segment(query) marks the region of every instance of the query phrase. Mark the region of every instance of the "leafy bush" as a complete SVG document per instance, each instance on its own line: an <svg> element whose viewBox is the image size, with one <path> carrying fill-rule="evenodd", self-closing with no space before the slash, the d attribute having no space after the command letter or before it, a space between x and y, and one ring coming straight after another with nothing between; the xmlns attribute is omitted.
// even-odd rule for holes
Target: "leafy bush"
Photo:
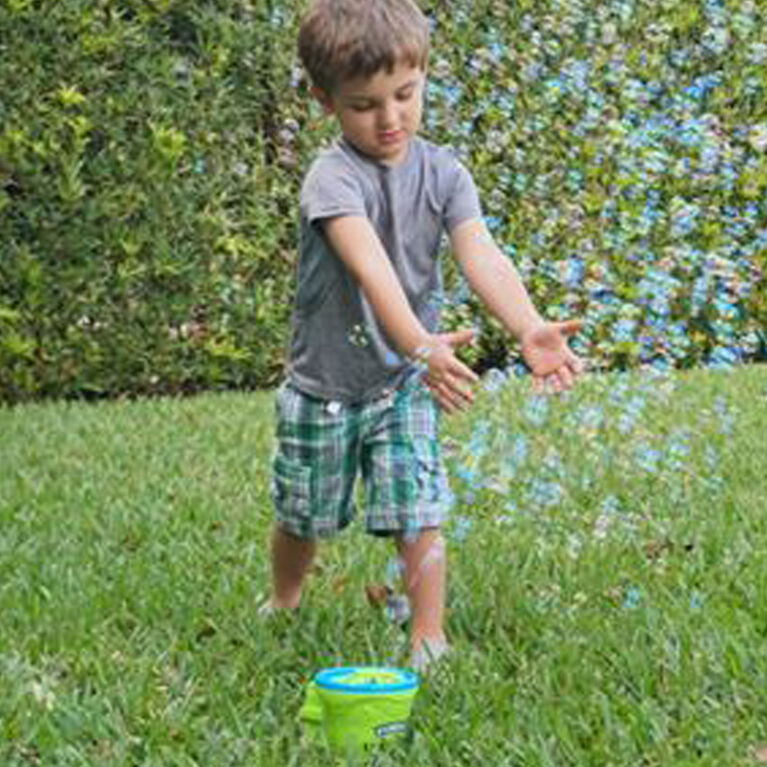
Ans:
<svg viewBox="0 0 767 767"><path fill-rule="evenodd" d="M107 2L8 0L0 10L0 242L0 398L9 401L46 396L98 396L273 385L281 374L293 286L300 173L335 129L310 102L294 49L300 0L126 0ZM767 50L765 9L752 1L731 9L712 1L592 2L454 0L425 7L433 23L433 48L424 134L457 147L474 172L494 235L517 263L538 305L550 317L584 315L588 323L578 342L599 367L718 364L765 357L767 237ZM480 368L514 363L498 327L468 295L449 261L447 327L474 321L483 331L473 362Z"/></svg>
<svg viewBox="0 0 767 767"><path fill-rule="evenodd" d="M36 5L18 2L3 11L2 26L8 31L1 72L9 97L0 140L4 257L0 266L2 323L2 390L5 397L189 390L205 387L268 384L279 374L288 312L296 222L292 213L297 185L292 156L275 156L277 141L289 149L295 136L279 134L284 120L274 72L289 72L293 61L274 20L248 3L61 3Z"/></svg>

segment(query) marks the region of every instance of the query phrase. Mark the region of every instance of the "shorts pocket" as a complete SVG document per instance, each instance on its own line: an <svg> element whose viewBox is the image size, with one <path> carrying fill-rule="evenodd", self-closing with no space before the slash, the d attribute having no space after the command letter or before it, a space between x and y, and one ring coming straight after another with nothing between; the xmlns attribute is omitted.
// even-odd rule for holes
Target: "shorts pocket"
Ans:
<svg viewBox="0 0 767 767"><path fill-rule="evenodd" d="M295 415L298 411L300 407L300 395L293 386L290 381L286 379L282 383L278 389L274 400L275 412L278 424L285 422L290 422L291 418L295 419Z"/></svg>
<svg viewBox="0 0 767 767"><path fill-rule="evenodd" d="M281 519L290 524L292 519L294 524L300 520L304 526L311 513L311 483L312 471L311 467L290 459L279 453L273 459L272 492L272 498Z"/></svg>

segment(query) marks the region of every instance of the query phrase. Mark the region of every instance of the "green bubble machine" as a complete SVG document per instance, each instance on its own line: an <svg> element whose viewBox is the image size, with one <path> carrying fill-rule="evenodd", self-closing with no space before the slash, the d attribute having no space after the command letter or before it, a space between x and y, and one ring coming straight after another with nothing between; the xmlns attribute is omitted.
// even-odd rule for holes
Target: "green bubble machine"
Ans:
<svg viewBox="0 0 767 767"><path fill-rule="evenodd" d="M418 674L407 669L367 666L325 668L316 674L309 684L300 715L310 736L318 739L324 734L331 747L359 752L379 744L383 741L410 733L409 717L419 684Z"/></svg>

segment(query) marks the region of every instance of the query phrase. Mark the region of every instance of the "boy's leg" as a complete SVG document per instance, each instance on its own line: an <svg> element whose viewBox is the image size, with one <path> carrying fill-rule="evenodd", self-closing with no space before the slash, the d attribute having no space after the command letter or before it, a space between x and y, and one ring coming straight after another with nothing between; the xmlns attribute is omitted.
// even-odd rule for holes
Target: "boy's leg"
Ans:
<svg viewBox="0 0 767 767"><path fill-rule="evenodd" d="M440 645L445 643L443 624L446 576L446 547L439 528L429 528L421 531L414 537L397 534L395 540L400 557L404 564L404 585L411 603L412 613L412 624L411 642L413 651L420 651L425 639L429 645Z"/></svg>
<svg viewBox="0 0 767 767"><path fill-rule="evenodd" d="M443 625L446 582L446 547L439 528L446 517L452 498L438 440L440 412L428 389L415 376L378 404L378 418L368 418L375 428L363 433L362 469L365 486L367 530L376 535L393 534L404 569L404 586L411 605L411 624L412 666L419 671L448 650Z"/></svg>
<svg viewBox="0 0 767 767"><path fill-rule="evenodd" d="M272 595L266 611L270 608L296 608L300 602L303 583L314 558L318 538L329 538L349 523L354 516L353 491L357 468L353 453L356 437L356 429L353 414L349 409L305 394L287 382L280 389L276 398L277 426L277 447L272 464L271 495L276 514L271 543L272 577Z"/></svg>
<svg viewBox="0 0 767 767"><path fill-rule="evenodd" d="M312 539L303 539L286 532L275 525L272 536L272 570L273 590L270 605L275 608L297 608L300 602L302 588L305 577L313 561L316 549L316 541Z"/></svg>

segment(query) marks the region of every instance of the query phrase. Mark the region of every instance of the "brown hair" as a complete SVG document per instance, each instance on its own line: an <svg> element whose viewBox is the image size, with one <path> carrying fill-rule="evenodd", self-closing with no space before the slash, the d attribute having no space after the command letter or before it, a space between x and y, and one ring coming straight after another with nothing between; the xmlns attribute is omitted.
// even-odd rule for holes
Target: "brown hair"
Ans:
<svg viewBox="0 0 767 767"><path fill-rule="evenodd" d="M400 61L426 69L429 45L429 28L427 20L413 0L314 0L302 20L299 33L299 55L314 85L330 93L341 81L354 77L371 77L383 69L391 72Z"/></svg>

